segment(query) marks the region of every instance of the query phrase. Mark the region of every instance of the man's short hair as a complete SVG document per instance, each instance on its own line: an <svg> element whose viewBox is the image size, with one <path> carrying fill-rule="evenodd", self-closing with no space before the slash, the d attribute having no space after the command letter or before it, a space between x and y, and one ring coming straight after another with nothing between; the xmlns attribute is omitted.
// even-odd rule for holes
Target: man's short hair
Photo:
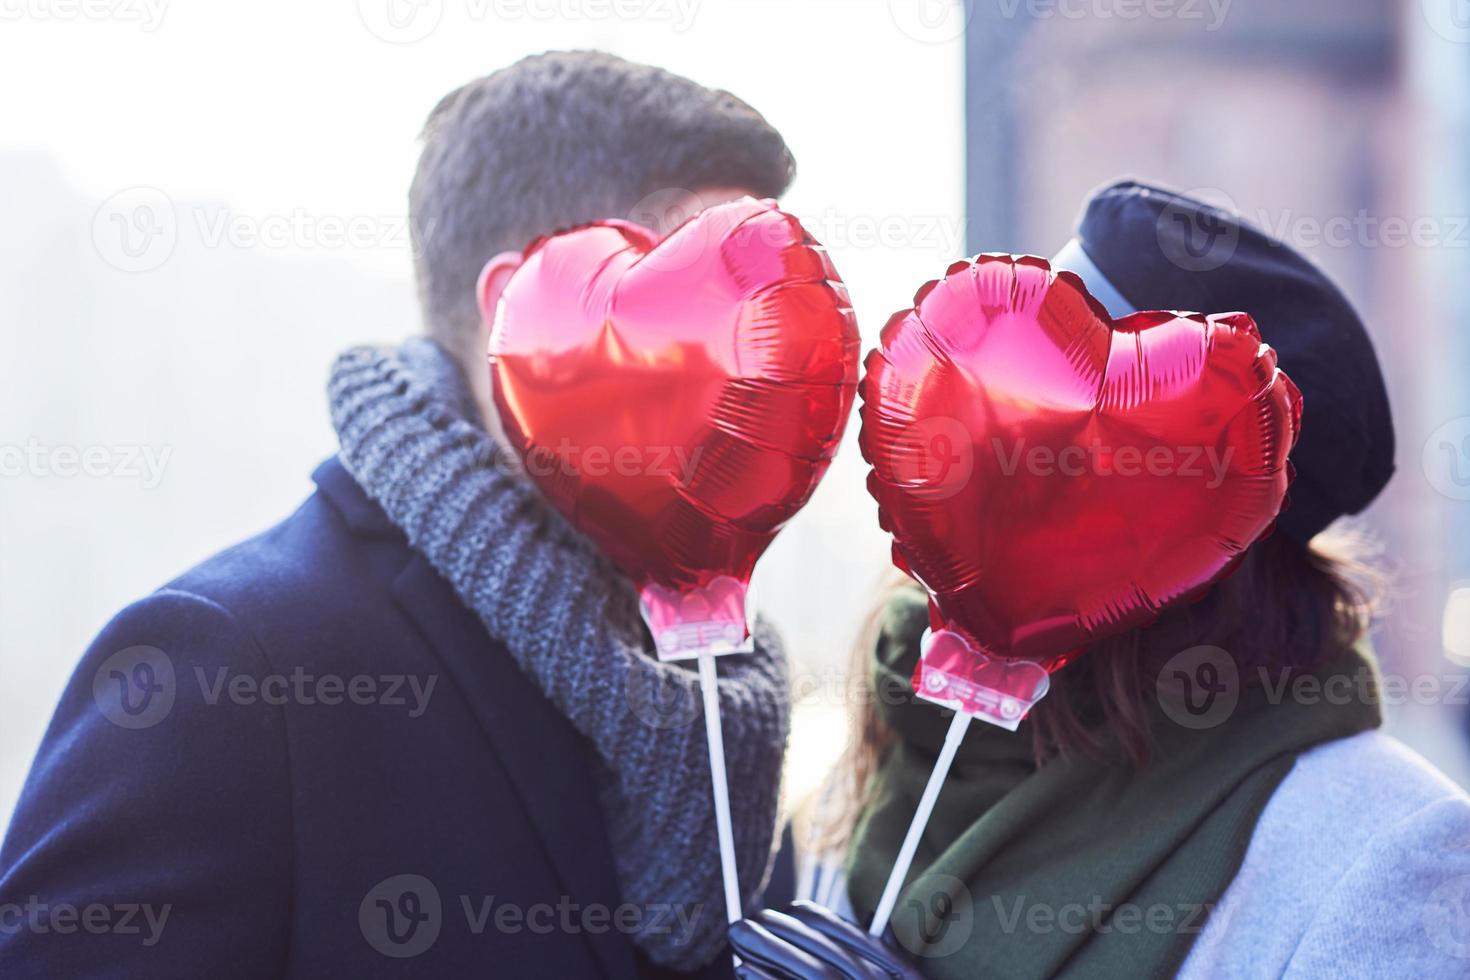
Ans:
<svg viewBox="0 0 1470 980"><path fill-rule="evenodd" d="M481 268L495 253L521 248L537 236L593 220L626 216L649 195L660 190L744 187L764 197L780 196L794 175L794 161L780 134L754 109L728 92L707 88L681 76L596 51L551 52L527 58L447 94L432 111L422 132L423 148L410 191L410 223L420 299L429 333L460 358L481 356L471 349L480 323L474 288Z"/></svg>

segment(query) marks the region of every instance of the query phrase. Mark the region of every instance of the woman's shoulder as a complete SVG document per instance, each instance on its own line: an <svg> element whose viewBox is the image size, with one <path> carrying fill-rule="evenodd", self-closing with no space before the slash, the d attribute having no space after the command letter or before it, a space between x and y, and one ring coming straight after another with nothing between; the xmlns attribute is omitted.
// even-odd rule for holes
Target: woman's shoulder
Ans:
<svg viewBox="0 0 1470 980"><path fill-rule="evenodd" d="M1213 910L1180 976L1245 976L1264 963L1283 976L1377 976L1391 965L1395 976L1406 963L1426 977L1460 976L1470 954L1470 936L1453 910L1470 901L1470 797L1423 758L1393 737L1374 730L1325 744L1301 755L1261 812L1239 872ZM1239 956L1243 940L1251 951L1249 970Z"/></svg>
<svg viewBox="0 0 1470 980"><path fill-rule="evenodd" d="M1277 879L1288 868L1298 885L1319 896L1354 865L1366 860L1382 861L1391 849L1402 860L1440 857L1432 853L1436 843L1458 835L1461 855L1470 860L1470 796L1420 755L1390 735L1374 730L1330 742L1303 753L1267 802L1252 834L1241 869L1228 892L1258 884L1254 874L1269 868ZM1391 887L1395 877L1389 872L1382 877L1383 887Z"/></svg>
<svg viewBox="0 0 1470 980"><path fill-rule="evenodd" d="M1407 816L1422 807L1443 800L1457 800L1470 814L1470 796L1422 756L1397 739L1378 730L1372 730L1326 743L1302 754L1276 793L1310 800L1325 792L1333 797L1352 796L1357 802L1354 816L1359 819L1369 813L1380 818L1390 818L1395 814Z"/></svg>

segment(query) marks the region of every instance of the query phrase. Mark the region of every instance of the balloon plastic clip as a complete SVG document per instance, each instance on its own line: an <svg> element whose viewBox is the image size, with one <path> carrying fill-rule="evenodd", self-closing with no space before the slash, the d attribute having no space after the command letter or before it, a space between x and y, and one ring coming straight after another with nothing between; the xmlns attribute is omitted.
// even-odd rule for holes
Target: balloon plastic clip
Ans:
<svg viewBox="0 0 1470 980"><path fill-rule="evenodd" d="M1041 665L1033 661L989 657L979 650L961 634L947 630L926 630L921 641L921 656L913 678L916 694L921 698L1014 732L1028 712L1049 691L1049 674Z"/></svg>
<svg viewBox="0 0 1470 980"><path fill-rule="evenodd" d="M754 648L749 611L754 605L748 601L749 585L729 576L719 576L702 587L680 591L653 584L644 587L640 593L641 612L654 638L658 658L663 662L693 659L703 654L721 655L752 652Z"/></svg>

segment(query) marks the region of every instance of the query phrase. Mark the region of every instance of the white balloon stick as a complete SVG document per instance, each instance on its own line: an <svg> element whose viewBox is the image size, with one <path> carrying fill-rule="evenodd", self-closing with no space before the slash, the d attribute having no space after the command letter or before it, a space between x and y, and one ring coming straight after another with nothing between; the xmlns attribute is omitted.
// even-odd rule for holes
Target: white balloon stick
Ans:
<svg viewBox="0 0 1470 980"><path fill-rule="evenodd" d="M945 742L933 768L877 907L869 932L872 936L881 937L887 927L912 863L918 845L959 746L973 716L957 711L946 735Z"/></svg>
<svg viewBox="0 0 1470 980"><path fill-rule="evenodd" d="M737 871L722 732L715 660L715 654L702 651L697 657L703 704L715 808L716 824L728 922L735 923L743 917Z"/></svg>

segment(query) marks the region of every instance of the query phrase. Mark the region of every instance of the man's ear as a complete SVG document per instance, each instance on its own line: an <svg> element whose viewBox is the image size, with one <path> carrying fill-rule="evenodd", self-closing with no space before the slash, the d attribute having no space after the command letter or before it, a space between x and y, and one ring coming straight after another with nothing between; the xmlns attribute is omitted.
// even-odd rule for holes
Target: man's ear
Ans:
<svg viewBox="0 0 1470 980"><path fill-rule="evenodd" d="M507 251L493 256L482 268L476 284L476 299L481 318L476 350L480 353L478 362L467 368L471 382L472 392L484 418L487 430L497 441L504 442L504 434L497 411L494 407L490 373L485 366L489 337L499 299L511 276L523 262L521 252Z"/></svg>
<svg viewBox="0 0 1470 980"><path fill-rule="evenodd" d="M479 275L476 287L476 298L484 331L488 334L489 327L493 322L499 298L511 276L522 263L523 257L519 251L505 251L493 256L484 266Z"/></svg>

